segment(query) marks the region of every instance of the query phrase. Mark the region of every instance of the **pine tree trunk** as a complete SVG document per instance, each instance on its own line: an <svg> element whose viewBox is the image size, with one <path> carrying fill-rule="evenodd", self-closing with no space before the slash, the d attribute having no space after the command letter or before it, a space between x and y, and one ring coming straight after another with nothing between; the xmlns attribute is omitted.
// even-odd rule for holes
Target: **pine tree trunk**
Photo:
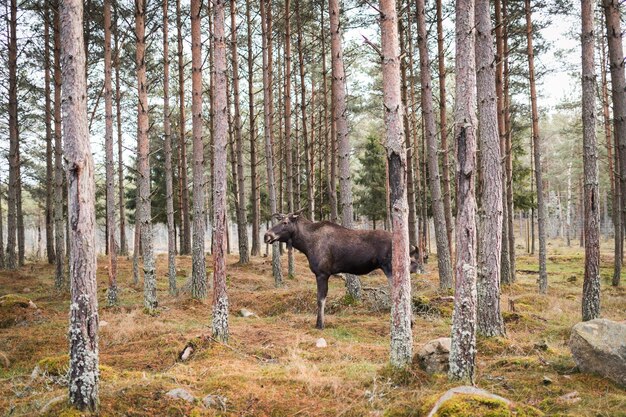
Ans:
<svg viewBox="0 0 626 417"><path fill-rule="evenodd" d="M54 264L55 257L54 246L54 226L53 197L53 163L52 159L53 153L52 112L51 87L50 60L50 5L49 0L45 0L44 21L44 84L45 106L46 146L46 200L45 204L46 248L47 260L49 264ZM4 257L4 253L0 256Z"/></svg>
<svg viewBox="0 0 626 417"><path fill-rule="evenodd" d="M18 134L17 71L17 37L16 33L17 21L17 4L16 0L10 0L10 16L8 22L9 29L8 50L9 91L8 102L9 130L9 161L8 206L7 229L8 229L7 248L7 268L11 270L16 269L18 262L16 251L17 223L17 205L19 181L19 143Z"/></svg>
<svg viewBox="0 0 626 417"><path fill-rule="evenodd" d="M227 97L226 81L227 77L225 32L224 27L224 0L212 0L213 4L214 68L214 97L215 101L214 120L214 186L213 190L214 218L213 222L214 244L214 286L212 320L212 334L215 339L224 342L228 342L229 335L228 322L228 298L226 290L226 271L225 256L227 228L226 223L226 179L227 153L226 153L228 130Z"/></svg>
<svg viewBox="0 0 626 417"><path fill-rule="evenodd" d="M474 0L456 0L456 65L455 138L457 153L457 175L456 260L456 275L454 308L452 326L452 340L451 344L449 378L473 381L474 377L476 346L476 251L477 247L475 218L476 212L475 189L476 163L476 116L475 112L476 100L475 46L474 33Z"/></svg>
<svg viewBox="0 0 626 417"><path fill-rule="evenodd" d="M292 148L291 123L292 110L291 105L291 76L292 72L291 49L291 20L290 16L291 10L291 0L285 0L285 32L284 37L285 41L284 52L285 61L284 62L284 86L283 90L284 98L284 122L285 130L284 134L285 148L285 159L287 202L287 210L290 214L295 210L294 201L293 153ZM295 269L292 244L288 243L288 276L290 279L295 277Z"/></svg>
<svg viewBox="0 0 626 417"><path fill-rule="evenodd" d="M107 304L111 306L118 304L117 285L117 247L115 237L115 202L113 146L113 113L112 90L112 82L111 69L112 65L111 50L111 0L104 0L104 52L105 82L104 86L105 92L105 141L106 163L106 195L107 243L109 261L108 278Z"/></svg>
<svg viewBox="0 0 626 417"><path fill-rule="evenodd" d="M54 81L55 85L54 102L54 138L55 142L54 147L55 164L54 187L54 219L55 241L55 289L60 290L66 287L64 266L65 260L65 225L63 209L63 179L61 121L61 85L62 85L60 60L61 50L60 20L59 15L60 2L56 2L53 18L54 36Z"/></svg>
<svg viewBox="0 0 626 417"><path fill-rule="evenodd" d="M180 253L186 255L191 254L191 233L189 209L189 189L187 175L187 149L186 132L185 99L184 67L183 54L182 21L181 1L177 0L177 26L178 30L177 37L178 54L179 106L179 143L178 156L180 173L179 186L181 193L180 204L181 222L182 228Z"/></svg>
<svg viewBox="0 0 626 417"><path fill-rule="evenodd" d="M163 1L163 56L164 60L163 79L163 98L164 102L163 107L164 118L163 122L164 138L165 169L166 207L168 246L168 273L169 291L170 295L176 295L177 291L176 284L176 260L175 256L176 252L174 214L174 196L173 183L172 160L172 147L170 115L169 94L169 61L168 0Z"/></svg>
<svg viewBox="0 0 626 417"><path fill-rule="evenodd" d="M276 190L274 174L273 139L273 116L271 108L271 104L273 100L272 93L272 58L269 46L271 42L271 22L269 18L269 11L266 9L271 6L268 0L261 0L260 4L261 8L262 43L263 55L263 80L264 102L264 130L268 191L271 214L277 213L277 207ZM276 287L282 287L283 281L280 260L279 242L272 243L272 269Z"/></svg>
<svg viewBox="0 0 626 417"><path fill-rule="evenodd" d="M204 150L202 134L203 121L202 116L202 76L201 72L202 62L201 29L201 7L200 0L192 0L191 5L192 66L192 114L193 136L193 239L192 262L192 285L191 294L193 298L202 299L207 298L207 284L205 250L205 205Z"/></svg>
<svg viewBox="0 0 626 417"><path fill-rule="evenodd" d="M250 0L246 0L246 7L247 34L248 66L248 91L249 121L250 162L251 190L252 224L252 239L251 256L260 256L260 197L258 168L256 118L254 108L254 85L253 81L254 67L254 54L252 46L252 25L250 5Z"/></svg>
<svg viewBox="0 0 626 417"><path fill-rule="evenodd" d="M620 3L615 0L604 0L603 5L605 17L609 55L609 64L611 76L613 111L613 128L617 150L615 159L619 161L619 168L616 163L616 170L619 174L619 185L621 213L620 230L623 239L623 228L626 211L626 87L624 58L622 40ZM611 284L617 287L620 283L620 276L615 273Z"/></svg>
<svg viewBox="0 0 626 417"><path fill-rule="evenodd" d="M22 200L22 188L21 165L21 153L19 147L19 129L18 132L18 163L17 167L18 171L17 174L18 182L17 180L16 201L17 227L18 257L18 266L23 267L25 263L25 235L24 220Z"/></svg>
<svg viewBox="0 0 626 417"><path fill-rule="evenodd" d="M510 277L509 282L515 282L516 278L515 245L515 239L513 222L514 214L513 200L512 161L512 136L509 87L510 83L509 58L508 35L508 27L505 23L503 26L503 59L504 63L503 74L503 93L504 99L503 108L504 116L503 114L506 138L506 150L505 154L506 158L505 166L506 176L506 181L505 185L506 193L507 214L506 218L508 223L508 243L510 262ZM502 19L504 23L508 22L508 0L502 0Z"/></svg>
<svg viewBox="0 0 626 417"><path fill-rule="evenodd" d="M477 97L479 121L479 135L481 154L480 160L483 179L483 189L481 195L482 224L479 231L477 285L477 333L490 337L506 335L500 307L500 281L503 232L503 192L500 141L498 126L498 111L495 78L494 54L489 0L476 0L475 16L476 20L476 37Z"/></svg>
<svg viewBox="0 0 626 417"><path fill-rule="evenodd" d="M114 4L114 22L115 28L113 32L115 48L115 70L116 94L115 92L116 108L117 138L118 152L118 168L117 172L118 176L118 205L120 220L120 240L119 255L128 256L128 247L126 235L125 197L124 192L123 154L121 103L120 78L120 53L117 24L117 5Z"/></svg>
<svg viewBox="0 0 626 417"><path fill-rule="evenodd" d="M341 224L347 228L352 228L353 211L352 186L350 171L350 143L348 133L346 86L346 81L341 41L342 35L340 28L339 4L338 0L329 0L329 7L331 42L332 83L333 101L333 122L336 130L339 177ZM361 300L361 282L357 276L350 274L344 274L347 292L355 300Z"/></svg>
<svg viewBox="0 0 626 417"><path fill-rule="evenodd" d="M238 201L238 205L236 214L237 218L238 237L239 247L239 263L242 265L249 263L247 224L245 186L244 159L243 151L242 124L240 111L239 94L239 73L238 60L236 22L236 0L230 0L231 10L231 53L233 80L232 82L234 109L233 128L236 144L237 181Z"/></svg>
<svg viewBox="0 0 626 417"><path fill-rule="evenodd" d="M138 223L140 228L141 246L144 276L144 309L151 314L157 307L155 264L153 245L151 209L150 164L149 156L150 150L148 134L149 124L146 70L145 49L145 21L146 5L145 0L137 0L135 12L136 50L137 79L138 87L137 156L138 166L139 199L138 210Z"/></svg>
<svg viewBox="0 0 626 417"><path fill-rule="evenodd" d="M533 30L531 16L530 0L525 0L525 10L527 27L526 29L528 62L529 66L530 91L531 99L533 149L535 165L535 174L537 194L538 231L539 239L539 276L538 281L540 293L547 294L548 282L546 267L546 204L544 200L544 196L542 176L542 167L541 158L542 146L539 128L539 118L537 106L537 97L535 83L535 73L533 43Z"/></svg>
<svg viewBox="0 0 626 417"><path fill-rule="evenodd" d="M3 215L2 208L2 191L0 186L0 269L4 269L6 266L5 256L4 237Z"/></svg>
<svg viewBox="0 0 626 417"><path fill-rule="evenodd" d="M98 332L99 324L96 275L95 226L96 228L94 166L90 146L87 121L87 94L85 74L85 60L82 29L82 2L78 0L63 0L60 9L60 36L62 40L63 84L63 120L64 146L63 155L67 164L67 173L68 211L70 215L69 254L71 298L69 336L70 346L69 393L70 404L77 409L95 412L98 406L99 375L98 366Z"/></svg>
<svg viewBox="0 0 626 417"><path fill-rule="evenodd" d="M594 62L594 45L595 37L592 0L581 0L582 40L582 100L584 187L585 271L582 299L582 321L592 320L600 316L600 248L598 162L596 135L596 101L595 96L596 78Z"/></svg>
<svg viewBox="0 0 626 417"><path fill-rule="evenodd" d="M446 79L445 56L443 34L442 0L436 0L437 26L438 64L439 96L439 116L441 137L443 183L443 199L447 237L450 256L453 252L452 245L453 223L450 180L449 167L450 167L449 156L449 151L447 142L448 132L447 124L446 89Z"/></svg>
<svg viewBox="0 0 626 417"><path fill-rule="evenodd" d="M403 134L403 109L401 97L400 50L395 0L380 0L381 16L381 38L383 85L383 94L386 146L389 169L393 229L392 246L392 263L393 273L390 279L392 307L391 312L391 344L390 361L393 367L404 367L410 364L412 358L411 301L411 285L409 269L409 244L407 186L406 182L407 156Z"/></svg>

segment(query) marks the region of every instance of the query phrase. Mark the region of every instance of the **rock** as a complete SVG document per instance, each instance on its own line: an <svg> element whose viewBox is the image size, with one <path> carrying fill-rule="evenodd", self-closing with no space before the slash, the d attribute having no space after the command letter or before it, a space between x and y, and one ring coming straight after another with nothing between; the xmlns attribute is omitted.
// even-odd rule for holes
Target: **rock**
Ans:
<svg viewBox="0 0 626 417"><path fill-rule="evenodd" d="M579 394L576 390L567 394L561 396L557 398L557 402L565 403L566 404L574 404L582 400L579 396Z"/></svg>
<svg viewBox="0 0 626 417"><path fill-rule="evenodd" d="M62 395L55 397L48 401L40 410L40 414L45 414L49 412L53 406L63 401L67 401L68 398L67 395Z"/></svg>
<svg viewBox="0 0 626 417"><path fill-rule="evenodd" d="M459 386L451 389L444 393L437 401L428 415L430 417L460 415L458 412L461 407L463 411L463 415L481 416L508 415L543 416L543 413L529 406L521 405L516 404L505 398L475 387L469 386Z"/></svg>
<svg viewBox="0 0 626 417"><path fill-rule="evenodd" d="M219 395L214 395L210 394L205 396L202 400L203 405L207 408L212 408L217 409L221 411L226 411L226 406L227 398L223 396Z"/></svg>
<svg viewBox="0 0 626 417"><path fill-rule="evenodd" d="M23 289L22 292L25 293L29 293L33 291L29 288L27 287Z"/></svg>
<svg viewBox="0 0 626 417"><path fill-rule="evenodd" d="M441 373L446 373L449 368L449 357L451 346L451 338L447 337L442 337L428 342L418 350L414 358L414 360L422 370L430 374Z"/></svg>
<svg viewBox="0 0 626 417"><path fill-rule="evenodd" d="M316 347L319 348L325 348L328 346L326 340L323 338L318 338L316 342Z"/></svg>
<svg viewBox="0 0 626 417"><path fill-rule="evenodd" d="M547 351L549 347L546 341L544 340L540 340L533 345L534 349L543 351Z"/></svg>
<svg viewBox="0 0 626 417"><path fill-rule="evenodd" d="M252 317L256 317L256 314L244 308L242 308L239 312L240 316L245 318Z"/></svg>
<svg viewBox="0 0 626 417"><path fill-rule="evenodd" d="M195 349L194 348L192 344L187 344L187 345L181 353L180 352L179 358L181 361L185 361L190 358L190 357L194 352Z"/></svg>
<svg viewBox="0 0 626 417"><path fill-rule="evenodd" d="M610 379L621 385L626 386L626 323L613 321L605 319L597 319L586 322L580 322L573 327L569 343L573 357L578 367L582 372L595 373Z"/></svg>
<svg viewBox="0 0 626 417"><path fill-rule="evenodd" d="M547 376L544 375L542 381L544 385L549 385L553 383L553 380Z"/></svg>
<svg viewBox="0 0 626 417"><path fill-rule="evenodd" d="M185 401L191 403L195 401L195 397L190 393L186 390L182 388L178 388L168 391L165 395L168 397L174 399L180 399Z"/></svg>

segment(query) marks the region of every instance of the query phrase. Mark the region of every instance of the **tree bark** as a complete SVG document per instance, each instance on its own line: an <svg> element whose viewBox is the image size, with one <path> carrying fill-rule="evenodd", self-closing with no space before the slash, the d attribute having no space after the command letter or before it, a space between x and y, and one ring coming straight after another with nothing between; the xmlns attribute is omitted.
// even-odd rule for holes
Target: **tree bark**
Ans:
<svg viewBox="0 0 626 417"><path fill-rule="evenodd" d="M473 381L475 365L476 343L476 248L477 250L475 217L476 211L475 191L476 127L476 88L474 22L474 0L456 0L456 56L455 63L456 83L455 122L454 132L457 152L457 165L456 170L457 188L456 247L456 271L455 294L452 328L452 340L451 344L449 378Z"/></svg>
<svg viewBox="0 0 626 417"><path fill-rule="evenodd" d="M254 58L252 44L252 23L250 5L250 0L246 0L246 7L247 32L248 66L248 91L249 121L250 162L251 184L252 230L252 237L251 256L260 256L260 244L259 240L260 234L260 200L259 177L257 170L258 169L256 120L254 108L254 84L253 80L254 68Z"/></svg>
<svg viewBox="0 0 626 417"><path fill-rule="evenodd" d="M104 55L105 77L104 85L105 93L105 142L106 164L106 195L107 241L108 254L109 260L108 277L107 304L111 306L118 304L117 285L117 247L115 237L115 202L113 144L113 123L112 82L111 69L112 65L111 50L111 0L104 0Z"/></svg>
<svg viewBox="0 0 626 417"><path fill-rule="evenodd" d="M54 244L54 222L53 199L53 163L52 159L53 153L52 110L51 89L50 58L50 5L49 0L45 0L44 18L44 84L45 106L46 146L46 200L45 204L46 248L47 260L49 264L54 264L55 259Z"/></svg>
<svg viewBox="0 0 626 417"><path fill-rule="evenodd" d="M242 129L242 125L239 98L239 70L237 45L236 16L236 0L230 0L231 14L231 53L233 80L232 82L234 107L233 128L236 144L237 181L238 201L237 214L236 212L237 219L239 250L239 263L242 265L249 263L248 242L246 208L245 183L244 163Z"/></svg>
<svg viewBox="0 0 626 417"><path fill-rule="evenodd" d="M341 41L342 35L339 16L340 12L338 0L329 0L329 7L331 42L332 81L331 85L333 94L333 122L335 126L337 137L337 147L339 175L340 198L340 208L342 225L347 228L352 228L353 211L352 186L350 171L350 146L347 115L346 82ZM347 292L355 300L361 300L361 282L357 276L350 274L344 274Z"/></svg>
<svg viewBox="0 0 626 417"><path fill-rule="evenodd" d="M2 208L2 197L3 199L1 187L0 188L0 269L4 269L6 266L5 256L4 237L3 217Z"/></svg>
<svg viewBox="0 0 626 417"><path fill-rule="evenodd" d="M443 198L447 237L449 249L449 254L453 253L452 247L453 221L451 201L452 197L450 185L449 162L449 153L447 140L448 134L447 122L446 89L446 78L447 72L445 66L445 56L443 32L442 0L436 0L437 26L438 64L439 96L439 113L442 157L443 185Z"/></svg>
<svg viewBox="0 0 626 417"><path fill-rule="evenodd" d="M179 141L178 156L180 173L179 186L181 191L180 206L182 232L181 237L181 246L180 253L186 255L191 254L191 233L189 209L189 190L187 174L187 149L186 132L185 99L184 65L183 56L182 20L181 1L177 0L177 26L178 30L177 37L179 96Z"/></svg>
<svg viewBox="0 0 626 417"><path fill-rule="evenodd" d="M116 28L113 32L115 48L115 61L116 95L116 111L117 133L118 157L118 202L120 221L119 230L120 228L120 247L119 253L124 256L128 256L128 247L126 235L125 197L123 166L123 153L122 130L121 102L120 79L120 55L119 40L117 24L117 5L114 5L114 20Z"/></svg>
<svg viewBox="0 0 626 417"><path fill-rule="evenodd" d="M271 6L268 0L261 0L260 4L261 8L262 45L263 55L263 80L264 102L264 127L266 162L268 191L271 214L277 213L277 205L274 172L273 141L273 115L271 109L271 104L273 100L272 93L272 58L269 49L269 45L271 42L271 22L269 18L269 11L266 9ZM279 244L276 242L272 244L272 269L276 287L281 287L283 283L282 273L281 269Z"/></svg>
<svg viewBox="0 0 626 417"><path fill-rule="evenodd" d="M539 118L537 106L537 98L535 82L534 54L533 47L533 30L531 16L530 0L525 0L525 11L527 27L526 30L530 85L532 121L532 135L535 166L535 173L537 196L537 210L538 224L539 246L539 274L538 281L540 293L547 294L548 282L546 267L546 205L544 198L541 157L542 147L539 128Z"/></svg>
<svg viewBox="0 0 626 417"><path fill-rule="evenodd" d="M10 0L10 16L8 22L9 29L8 52L9 89L8 104L9 126L9 170L7 224L8 233L7 242L7 269L13 270L17 268L18 264L16 249L17 225L18 218L17 207L19 180L19 155L18 122L17 81L17 0Z"/></svg>
<svg viewBox="0 0 626 417"><path fill-rule="evenodd" d="M82 24L82 2L78 0L64 0L60 6L60 36L62 40L63 110L64 155L67 165L67 175L68 209L70 222L70 248L69 253L71 297L69 334L70 348L69 393L70 404L80 410L96 411L98 404L99 376L98 365L98 333L99 323L96 272L95 231L95 192L94 167L89 139L87 116L87 91L85 75L85 61Z"/></svg>
<svg viewBox="0 0 626 417"><path fill-rule="evenodd" d="M393 229L392 246L392 263L393 273L390 280L392 307L391 312L391 343L390 361L393 367L405 367L412 361L411 298L411 285L409 269L409 244L407 188L407 155L403 133L403 109L401 97L400 52L398 33L398 24L395 0L380 0L381 18L381 37L384 115L387 157L389 162L389 171Z"/></svg>
<svg viewBox="0 0 626 417"><path fill-rule="evenodd" d="M604 0L603 5L605 17L609 55L609 64L611 76L613 111L613 129L615 137L615 143L618 148L615 159L619 160L619 172L620 193L621 195L620 203L622 212L621 217L621 222L623 228L626 211L626 87L624 58L622 40L620 3L615 0ZM620 276L615 274L611 283L617 287L620 283ZM620 229L623 237L623 229Z"/></svg>
<svg viewBox="0 0 626 417"><path fill-rule="evenodd" d="M150 149L148 135L149 124L146 69L145 50L145 21L146 5L145 0L137 0L135 12L136 50L137 79L138 87L138 127L137 150L139 191L138 218L140 228L141 246L144 276L144 308L150 314L157 308L157 301L155 267L155 262L153 250L151 207L150 166Z"/></svg>
<svg viewBox="0 0 626 417"><path fill-rule="evenodd" d="M65 257L65 225L63 209L63 178L61 122L61 94L62 84L60 56L61 58L61 43L59 11L61 3L57 1L53 16L54 38L54 81L55 85L54 102L54 137L55 143L54 147L55 165L54 188L54 218L55 240L55 289L60 290L66 286L64 269Z"/></svg>
<svg viewBox="0 0 626 417"><path fill-rule="evenodd" d="M287 210L290 214L295 210L294 201L293 153L292 148L291 125L292 108L291 103L291 76L292 72L291 49L291 0L285 0L285 31L284 38L285 42L284 49L284 86L283 90L284 98L284 122L285 130L284 134L285 148L285 159L287 202ZM295 277L295 269L292 245L288 242L288 276L290 279Z"/></svg>
<svg viewBox="0 0 626 417"><path fill-rule="evenodd" d="M176 295L177 291L176 274L176 259L175 257L176 251L174 215L174 196L173 183L172 160L172 146L169 95L169 74L169 44L168 0L164 0L163 5L163 63L164 67L163 74L163 110L164 118L163 122L164 138L165 170L166 214L168 242L168 273L169 291L170 295Z"/></svg>
<svg viewBox="0 0 626 417"><path fill-rule="evenodd" d="M207 284L205 250L205 218L206 214L204 203L205 198L204 157L204 150L202 132L203 123L202 116L202 53L200 25L201 21L201 7L200 0L192 0L191 5L192 68L192 109L193 143L193 239L192 262L192 285L191 294L193 298L202 299L207 298Z"/></svg>
<svg viewBox="0 0 626 417"><path fill-rule="evenodd" d="M424 121L424 132L428 146L428 158L429 178L437 247L439 279L439 285L441 289L451 288L453 280L446 224L445 207L442 196L439 171L435 120L433 106L432 79L430 73L430 65L426 40L427 35L425 13L425 0L417 0L418 45L420 60L421 100L422 112L422 117Z"/></svg>
<svg viewBox="0 0 626 417"><path fill-rule="evenodd" d="M595 36L592 0L581 0L582 40L582 110L583 132L584 207L585 251L585 272L582 299L582 321L592 320L600 316L600 242L599 219L599 193L596 130L596 104L595 93L596 79L594 59L594 46Z"/></svg>
<svg viewBox="0 0 626 417"><path fill-rule="evenodd" d="M479 231L477 285L477 333L489 337L505 335L504 323L500 309L500 281L503 232L503 193L499 127L496 89L495 52L493 46L492 27L489 4L489 0L476 0L475 18L476 30L476 38L477 96L479 121L479 135L481 154L480 161L483 180L483 189L481 195L482 224Z"/></svg>
<svg viewBox="0 0 626 417"><path fill-rule="evenodd" d="M512 161L512 136L509 87L510 83L509 57L508 36L508 24L502 25L503 33L503 59L504 63L503 72L503 93L504 99L503 108L503 114L506 138L506 150L505 154L506 158L505 166L506 176L506 181L505 185L506 193L507 214L506 218L508 223L507 227L508 235L508 240L510 272L510 282L515 282L516 278L515 245L515 239L513 222L514 214L513 200ZM502 19L506 24L509 20L508 13L508 0L502 0Z"/></svg>

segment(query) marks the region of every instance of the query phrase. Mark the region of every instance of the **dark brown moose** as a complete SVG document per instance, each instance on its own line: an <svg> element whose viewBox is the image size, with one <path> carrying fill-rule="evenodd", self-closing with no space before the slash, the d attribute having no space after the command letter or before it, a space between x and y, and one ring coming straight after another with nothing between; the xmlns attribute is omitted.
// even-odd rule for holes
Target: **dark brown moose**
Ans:
<svg viewBox="0 0 626 417"><path fill-rule="evenodd" d="M284 242L291 242L292 246L306 255L308 260L311 271L315 274L317 283L317 319L316 326L319 330L324 328L324 311L328 288L329 277L334 274L347 273L358 275L364 275L380 268L390 281L392 274L392 233L381 230L352 230L327 221L317 222L312 222L300 215L301 211L288 214L273 215L280 221L264 234L265 243L270 244L277 241ZM418 266L415 260L417 249L411 248L411 273L417 272Z"/></svg>

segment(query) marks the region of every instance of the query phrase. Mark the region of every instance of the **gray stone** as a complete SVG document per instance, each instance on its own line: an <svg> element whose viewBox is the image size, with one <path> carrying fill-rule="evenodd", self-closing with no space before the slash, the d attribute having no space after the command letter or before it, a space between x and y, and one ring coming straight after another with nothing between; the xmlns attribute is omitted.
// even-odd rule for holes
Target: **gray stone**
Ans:
<svg viewBox="0 0 626 417"><path fill-rule="evenodd" d="M245 318L251 317L255 317L257 315L251 311L248 310L244 308L240 310L240 315Z"/></svg>
<svg viewBox="0 0 626 417"><path fill-rule="evenodd" d="M451 338L447 337L443 337L428 342L418 350L415 356L415 360L420 368L429 374L442 373L446 373L449 368L449 357L451 346Z"/></svg>
<svg viewBox="0 0 626 417"><path fill-rule="evenodd" d="M190 403L192 403L195 401L195 397L188 391L182 388L177 388L169 391L165 394L168 397L174 399L180 399Z"/></svg>
<svg viewBox="0 0 626 417"><path fill-rule="evenodd" d="M316 347L319 348L325 348L328 346L327 341L323 338L318 338L316 342Z"/></svg>
<svg viewBox="0 0 626 417"><path fill-rule="evenodd" d="M219 395L214 395L210 394L205 396L202 400L203 405L207 408L212 408L217 409L221 411L226 411L226 406L227 398L223 396Z"/></svg>
<svg viewBox="0 0 626 417"><path fill-rule="evenodd" d="M432 417L436 415L442 405L447 401L457 395L472 395L484 397L490 399L501 401L510 406L512 403L511 401L505 398L491 393L482 389L470 386L460 386L451 389L444 393L437 401L430 412L427 417Z"/></svg>
<svg viewBox="0 0 626 417"><path fill-rule="evenodd" d="M573 328L569 343L573 357L578 367L582 372L595 373L612 380L621 385L626 386L626 323L613 321L605 319L597 319L578 323Z"/></svg>

